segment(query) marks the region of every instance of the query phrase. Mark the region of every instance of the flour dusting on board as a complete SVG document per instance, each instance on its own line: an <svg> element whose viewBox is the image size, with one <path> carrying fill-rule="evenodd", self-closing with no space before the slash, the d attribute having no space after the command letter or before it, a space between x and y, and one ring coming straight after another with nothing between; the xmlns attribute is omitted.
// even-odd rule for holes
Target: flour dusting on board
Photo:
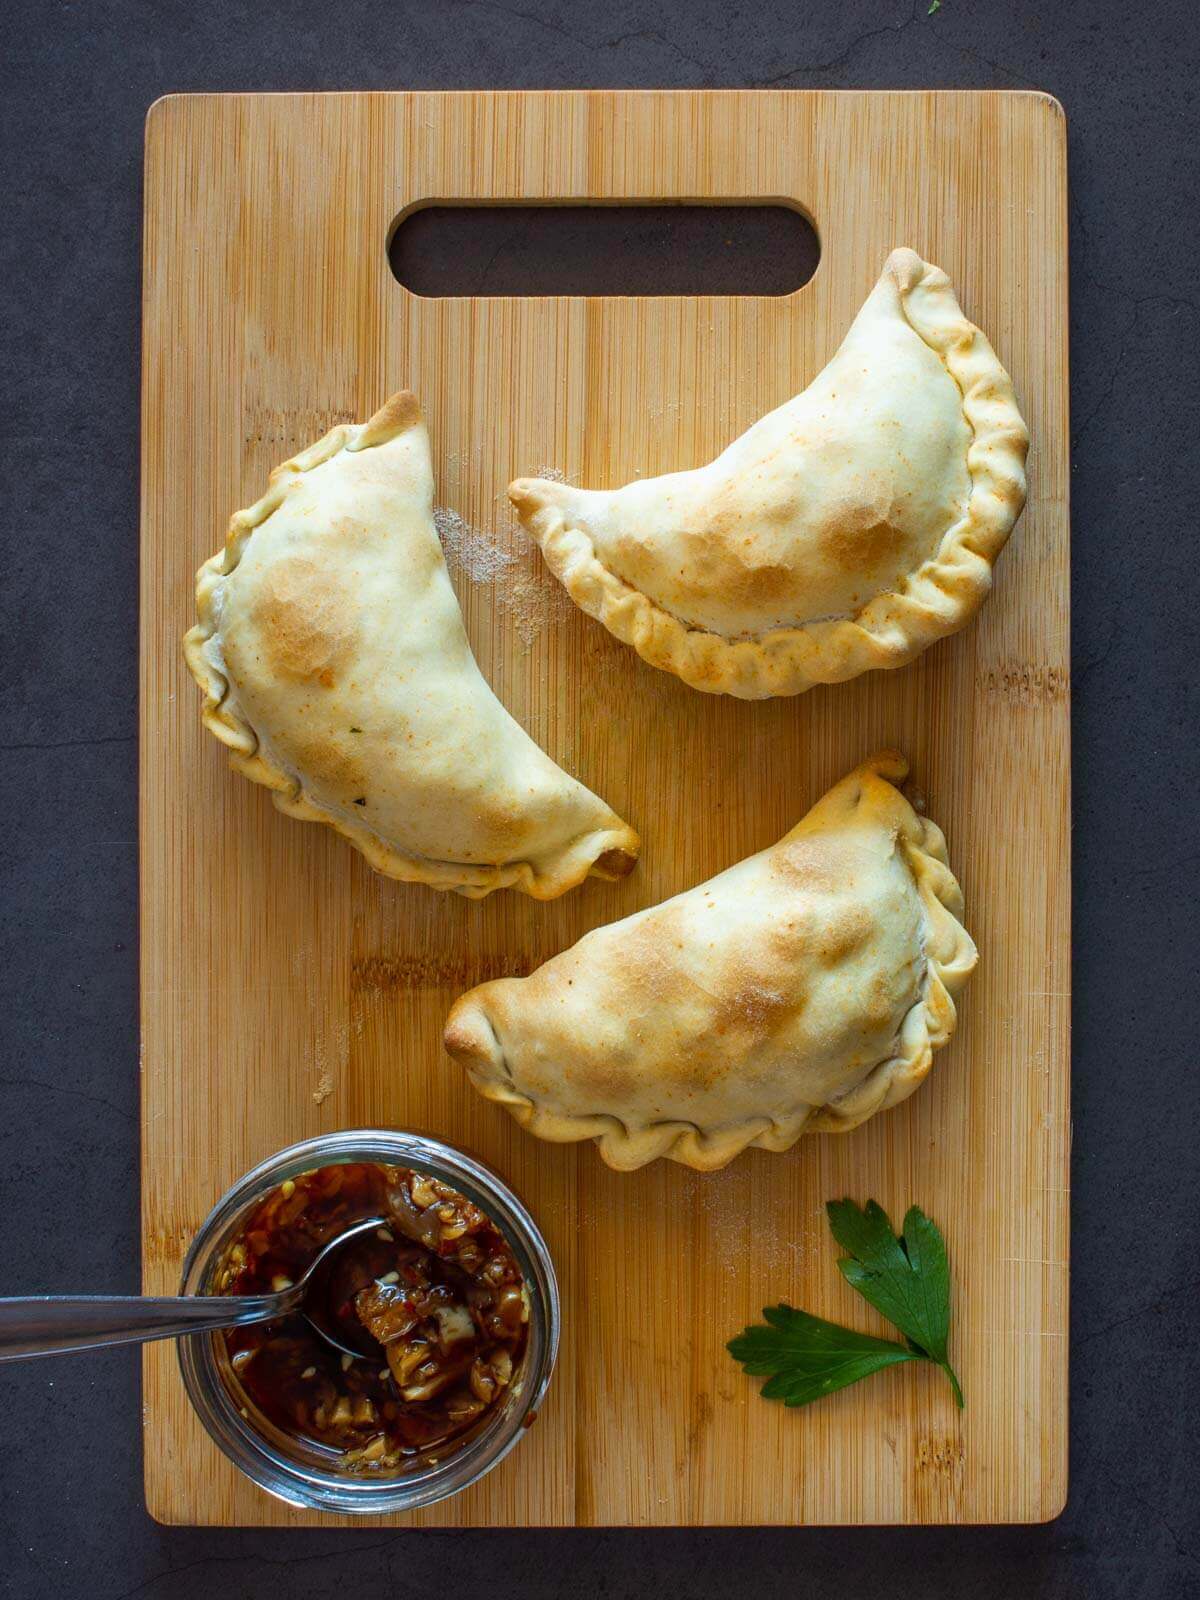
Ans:
<svg viewBox="0 0 1200 1600"><path fill-rule="evenodd" d="M798 1295L813 1269L813 1262L820 1262L828 1246L824 1206L818 1206L805 1221L794 1219L785 1227L762 1228L757 1221L750 1184L756 1158L745 1157L718 1173L703 1173L684 1168L670 1174L679 1206L688 1208L698 1233L707 1241L711 1268L735 1279L751 1256L759 1289L785 1298Z"/></svg>
<svg viewBox="0 0 1200 1600"><path fill-rule="evenodd" d="M489 586L496 601L511 618L513 629L523 644L529 647L548 624L560 622L572 609L565 593L551 577L525 564L518 555L505 548L494 531L472 525L450 507L436 507L433 515L448 565L474 583ZM536 560L530 550L530 561Z"/></svg>
<svg viewBox="0 0 1200 1600"><path fill-rule="evenodd" d="M434 509L434 521L448 561L476 583L492 582L504 569L514 564L516 558L497 544L488 533L466 522L458 512L445 506Z"/></svg>

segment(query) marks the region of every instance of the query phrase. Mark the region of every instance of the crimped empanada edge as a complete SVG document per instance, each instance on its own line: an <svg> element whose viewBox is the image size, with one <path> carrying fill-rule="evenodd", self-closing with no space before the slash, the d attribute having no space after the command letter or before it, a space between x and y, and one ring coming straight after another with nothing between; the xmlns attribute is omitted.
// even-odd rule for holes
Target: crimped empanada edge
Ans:
<svg viewBox="0 0 1200 1600"><path fill-rule="evenodd" d="M464 1067L475 1089L486 1099L505 1108L522 1128L547 1142L564 1143L594 1139L606 1164L618 1171L634 1170L660 1157L700 1171L719 1170L750 1146L782 1154L806 1132L849 1132L877 1112L892 1107L911 1095L930 1070L933 1051L948 1042L957 1022L955 1000L977 963L976 945L960 920L964 910L962 890L949 866L945 839L938 825L919 815L896 786L908 776L908 762L897 751L879 751L838 782L872 777L883 783L902 818L896 845L903 851L925 913L923 953L925 969L918 999L905 1016L897 1033L898 1049L874 1067L852 1090L822 1108L804 1107L787 1119L753 1118L708 1132L684 1120L664 1120L634 1130L613 1114L566 1115L540 1106L513 1085L511 1069L486 1009L477 997L487 984L458 998L447 1019L443 1041L449 1054Z"/></svg>
<svg viewBox="0 0 1200 1600"><path fill-rule="evenodd" d="M889 1109L910 1096L929 1073L934 1051L947 1043L957 1026L956 999L978 962L975 943L960 920L963 914L963 893L949 866L944 836L936 824L912 811L911 824L900 842L922 903L925 919L924 948L925 971L919 999L909 1010L897 1034L898 1049L852 1089L813 1114L807 1132L848 1132L880 1111Z"/></svg>
<svg viewBox="0 0 1200 1600"><path fill-rule="evenodd" d="M413 882L479 899L498 889L513 887L538 900L555 899L591 875L611 881L626 876L636 863L639 847L637 835L627 824L578 836L542 867L528 860L486 866L434 860L398 851L365 826L327 811L307 794L299 777L282 767L242 711L222 665L216 602L220 581L234 571L253 533L278 509L295 479L345 450L355 451L381 445L424 421L419 401L411 390L394 393L365 424L338 424L318 441L270 471L267 492L251 506L234 514L230 521L225 546L200 567L196 580L197 622L184 637L183 650L187 666L204 695L201 717L208 730L230 750L230 764L247 779L271 790L275 807L293 818L327 825L360 851L374 870L398 881Z"/></svg>
<svg viewBox="0 0 1200 1600"><path fill-rule="evenodd" d="M521 520L574 601L653 666L673 673L698 690L750 699L801 694L816 685L843 682L871 669L893 669L907 664L931 644L965 627L989 593L993 564L1023 509L1026 489L1024 468L1029 439L1010 380L984 333L963 315L948 275L905 247L890 254L882 273L895 284L904 318L941 361L963 396L963 411L974 435L966 457L971 489L964 515L945 532L935 554L895 589L876 595L856 617L813 622L736 640L684 623L604 566L586 529L568 522L552 497L558 485L539 479L517 479L509 490Z"/></svg>

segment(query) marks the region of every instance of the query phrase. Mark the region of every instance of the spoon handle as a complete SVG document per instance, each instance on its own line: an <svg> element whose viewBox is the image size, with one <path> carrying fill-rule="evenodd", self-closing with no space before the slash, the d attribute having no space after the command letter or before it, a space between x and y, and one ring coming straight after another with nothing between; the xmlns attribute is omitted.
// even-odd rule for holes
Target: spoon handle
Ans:
<svg viewBox="0 0 1200 1600"><path fill-rule="evenodd" d="M291 1309L287 1292L262 1296L207 1297L37 1296L0 1299L0 1362L94 1347L144 1342L270 1320Z"/></svg>

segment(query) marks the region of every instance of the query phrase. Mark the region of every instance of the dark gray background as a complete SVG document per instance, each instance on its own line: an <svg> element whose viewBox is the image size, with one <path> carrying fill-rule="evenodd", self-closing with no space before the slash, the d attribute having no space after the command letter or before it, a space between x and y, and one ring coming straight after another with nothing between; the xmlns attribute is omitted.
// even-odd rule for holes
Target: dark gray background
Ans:
<svg viewBox="0 0 1200 1600"><path fill-rule="evenodd" d="M0 1286L7 1292L137 1288L136 659L140 193L141 132L147 106L166 90L548 86L1039 87L1065 103L1070 137L1076 908L1071 1498L1058 1523L1034 1529L607 1533L214 1532L159 1529L141 1508L138 1362L126 1352L7 1367L0 1376L0 1585L7 1596L281 1599L359 1592L525 1596L935 1596L1174 1597L1198 1592L1200 1556L1190 1449L1196 1432L1197 1147L1197 661L1197 183L1195 87L1200 38L1195 1L1007 4L917 0L606 3L187 3L107 5L1 0L0 518L4 605L0 636L0 994Z"/></svg>

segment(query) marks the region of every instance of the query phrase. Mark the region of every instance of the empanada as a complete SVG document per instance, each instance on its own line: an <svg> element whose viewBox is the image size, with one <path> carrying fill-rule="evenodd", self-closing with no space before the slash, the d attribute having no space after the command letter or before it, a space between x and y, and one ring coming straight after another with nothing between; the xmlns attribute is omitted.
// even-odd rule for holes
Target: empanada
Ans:
<svg viewBox="0 0 1200 1600"><path fill-rule="evenodd" d="M664 1156L700 1170L721 1167L749 1145L782 1152L807 1129L843 1131L911 1094L956 1026L955 998L976 963L975 945L960 923L962 900L938 827L919 816L895 786L908 772L903 757L885 751L841 780L781 842L671 900L594 931L527 977L489 982L458 999L447 1020L444 1042L484 1096L505 1106L523 1126L548 1141L595 1139L608 1165L627 1170Z"/></svg>
<svg viewBox="0 0 1200 1600"><path fill-rule="evenodd" d="M187 663L205 693L203 719L243 774L275 791L275 805L294 817L329 824L358 847L376 870L475 897L510 884L541 900L559 895L589 874L615 878L631 870L638 852L638 836L608 806L550 761L501 706L475 665L432 517L432 474L428 436L416 397L403 391L363 425L343 425L273 472L264 498L231 520L226 546L201 568L197 580L198 623L184 640Z"/></svg>
<svg viewBox="0 0 1200 1600"><path fill-rule="evenodd" d="M988 593L993 563L1024 506L1027 435L1007 374L983 334L963 316L947 276L906 248L894 251L836 355L805 391L759 421L707 466L598 491L541 479L518 479L508 490L524 524L577 604L650 662L702 690L753 698L799 693L819 683L842 682L870 669L898 667L969 620Z"/></svg>

